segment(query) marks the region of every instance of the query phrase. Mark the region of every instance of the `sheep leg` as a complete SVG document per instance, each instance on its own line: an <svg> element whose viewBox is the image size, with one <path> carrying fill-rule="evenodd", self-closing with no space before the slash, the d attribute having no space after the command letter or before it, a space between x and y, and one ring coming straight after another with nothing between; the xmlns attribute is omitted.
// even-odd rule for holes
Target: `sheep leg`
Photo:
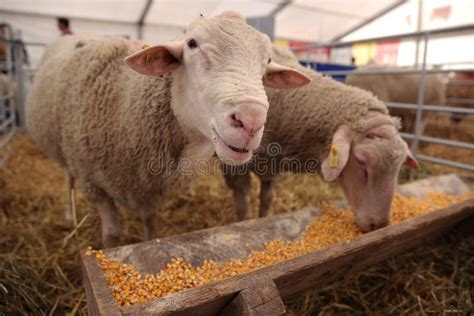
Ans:
<svg viewBox="0 0 474 316"><path fill-rule="evenodd" d="M225 172L224 175L226 182L227 186L233 190L234 203L237 214L238 221L244 220L248 211L250 207L250 188L251 190L250 176L249 172L242 173L232 172Z"/></svg>
<svg viewBox="0 0 474 316"><path fill-rule="evenodd" d="M265 217L267 214L268 210L270 207L273 199L274 193L274 186L275 182L273 178L261 179L260 197L259 216L260 217Z"/></svg>
<svg viewBox="0 0 474 316"><path fill-rule="evenodd" d="M156 238L156 221L157 223L156 209L154 208L146 209L145 207L145 210L143 210L139 213L143 223L144 227L144 240L152 240L150 239Z"/></svg>
<svg viewBox="0 0 474 316"><path fill-rule="evenodd" d="M105 195L102 199L96 200L95 205L99 213L101 219L102 231L102 240L104 248L109 248L114 247L120 245L121 237L121 231L119 215L115 204L111 198Z"/></svg>
<svg viewBox="0 0 474 316"><path fill-rule="evenodd" d="M75 203L75 188L74 190L75 180L74 178L68 171L67 176L67 187L68 201L68 205L65 211L65 217L66 221L70 221L72 220L74 224L74 226L77 226L77 219Z"/></svg>

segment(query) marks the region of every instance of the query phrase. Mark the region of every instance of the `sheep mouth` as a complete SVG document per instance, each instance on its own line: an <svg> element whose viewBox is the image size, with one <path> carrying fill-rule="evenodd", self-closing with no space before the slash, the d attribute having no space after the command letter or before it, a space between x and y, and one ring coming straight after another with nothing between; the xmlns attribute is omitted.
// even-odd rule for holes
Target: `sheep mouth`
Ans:
<svg viewBox="0 0 474 316"><path fill-rule="evenodd" d="M244 148L240 148L227 144L226 144L228 148L238 153L248 153L249 151L248 149Z"/></svg>
<svg viewBox="0 0 474 316"><path fill-rule="evenodd" d="M252 155L253 150L247 147L248 146L243 147L239 147L234 145L229 144L219 135L215 129L213 129L213 141L216 147L216 152L221 160L228 160L232 161L232 164L240 164L250 159Z"/></svg>

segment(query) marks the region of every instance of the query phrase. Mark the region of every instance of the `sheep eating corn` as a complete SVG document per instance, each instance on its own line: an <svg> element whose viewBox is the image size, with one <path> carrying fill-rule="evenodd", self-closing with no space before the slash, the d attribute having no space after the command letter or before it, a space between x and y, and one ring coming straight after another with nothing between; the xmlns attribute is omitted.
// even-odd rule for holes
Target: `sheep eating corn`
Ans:
<svg viewBox="0 0 474 316"><path fill-rule="evenodd" d="M265 134L260 148L256 153L255 159L246 166L223 166L226 183L233 191L238 220L244 219L249 207L250 171L256 173L261 182L259 216L265 216L272 200L275 176L283 172L306 173L319 173L319 168L326 181L338 181L341 185L348 201L355 213L355 220L366 232L388 225L390 208L395 190L398 173L402 164L412 168L418 168L417 162L398 133L399 120L388 115L388 110L382 102L365 91L339 83L300 66L295 56L286 49L274 47L274 59L287 66L297 68L313 79L309 85L292 91L267 90L270 104Z"/></svg>
<svg viewBox="0 0 474 316"><path fill-rule="evenodd" d="M138 50L128 40L115 38L93 38L70 36L58 40L47 49L27 100L27 124L33 139L48 155L60 163L78 183L87 198L94 203L101 217L103 242L106 247L119 243L121 233L116 203L120 203L140 216L145 225L145 239L154 237L155 212L169 192L186 181L193 170L193 164L216 153L226 163L241 164L246 162L260 143L268 107L268 101L263 85L279 88L297 87L309 83L309 78L297 71L271 62L271 44L269 38L246 24L244 17L232 12L225 12L215 17L199 17L191 23L182 39Z"/></svg>

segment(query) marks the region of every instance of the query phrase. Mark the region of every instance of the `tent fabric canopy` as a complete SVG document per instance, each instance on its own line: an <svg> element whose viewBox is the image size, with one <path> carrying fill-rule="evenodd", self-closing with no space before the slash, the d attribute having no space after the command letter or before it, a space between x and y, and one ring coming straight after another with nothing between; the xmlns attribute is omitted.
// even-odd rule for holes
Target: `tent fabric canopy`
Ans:
<svg viewBox="0 0 474 316"><path fill-rule="evenodd" d="M336 1L325 0L195 0L152 0L144 21L144 26L166 26L172 28L185 28L191 20L200 14L209 15L214 15L226 10L236 10L248 18L261 17L276 14L275 32L276 37L293 39L302 41L321 42L329 41L387 8L401 1L385 0L381 1L367 0ZM62 16L80 20L93 20L101 22L113 22L125 24L134 24L138 23L149 0L4 0L0 0L0 12L10 13L27 14L31 16Z"/></svg>

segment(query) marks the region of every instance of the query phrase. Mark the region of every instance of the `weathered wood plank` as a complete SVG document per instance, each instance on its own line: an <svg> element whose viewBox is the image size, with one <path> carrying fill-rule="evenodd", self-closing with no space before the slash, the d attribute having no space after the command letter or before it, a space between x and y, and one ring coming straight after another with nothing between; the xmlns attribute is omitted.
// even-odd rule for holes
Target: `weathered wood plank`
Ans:
<svg viewBox="0 0 474 316"><path fill-rule="evenodd" d="M275 265L274 280L283 297L288 296L312 288L326 284L350 272L360 270L389 257L420 245L427 239L441 235L466 218L474 218L474 200L470 200L402 223L360 236L348 242L336 245L320 251Z"/></svg>
<svg viewBox="0 0 474 316"><path fill-rule="evenodd" d="M459 176L452 174L448 174L424 179L416 181L402 185L397 188L397 192L404 196L409 197L414 197L421 198L429 192L436 192L445 194L450 195L458 195L466 193L470 191L469 187Z"/></svg>
<svg viewBox="0 0 474 316"><path fill-rule="evenodd" d="M120 309L116 303L112 294L109 288L106 280L96 259L95 256L87 256L84 250L81 254L81 259L83 271L83 283L85 288L87 303L88 301L88 311L89 315L109 315L113 316L122 314Z"/></svg>
<svg viewBox="0 0 474 316"><path fill-rule="evenodd" d="M219 315L226 316L266 316L264 315L273 316L282 315L286 312L286 307L281 299L279 291L272 280L262 280L261 282L255 283L253 287L249 287L239 292L236 297L219 312Z"/></svg>
<svg viewBox="0 0 474 316"><path fill-rule="evenodd" d="M160 314L172 311L184 315L189 308L195 312L211 304L216 309L217 300L225 297L228 299L237 292L252 286L261 280L273 279L283 298L310 288L323 285L353 271L359 270L393 255L417 246L427 239L442 234L464 219L474 217L474 200L470 200L397 225L384 228L361 236L346 242L303 256L232 278L193 289L184 291L143 304L124 308L124 314L156 313ZM219 304L226 305L223 299Z"/></svg>
<svg viewBox="0 0 474 316"><path fill-rule="evenodd" d="M229 279L173 294L147 303L127 307L120 310L116 305L94 257L83 257L85 282L88 301L94 314L107 314L122 313L128 315L157 314L198 315L215 315L225 307L230 308L254 291L255 284L264 284L272 279L283 297L311 288L325 284L351 271L362 269L374 263L424 242L426 238L437 236L464 220L474 219L474 199L400 224L369 233L344 243L332 246L323 250ZM132 263L143 273L157 273L171 258L180 257L195 264L200 264L205 258L223 262L231 258L246 257L253 249L261 249L264 242L275 239L294 240L304 231L308 223L320 212L316 209L305 209L292 213L246 221L229 225L161 239L160 242L154 241L106 250L108 256L122 262ZM463 194L470 189L457 177L452 175L433 178L412 184L401 186L400 191L405 194L420 196L434 189L441 193Z"/></svg>

